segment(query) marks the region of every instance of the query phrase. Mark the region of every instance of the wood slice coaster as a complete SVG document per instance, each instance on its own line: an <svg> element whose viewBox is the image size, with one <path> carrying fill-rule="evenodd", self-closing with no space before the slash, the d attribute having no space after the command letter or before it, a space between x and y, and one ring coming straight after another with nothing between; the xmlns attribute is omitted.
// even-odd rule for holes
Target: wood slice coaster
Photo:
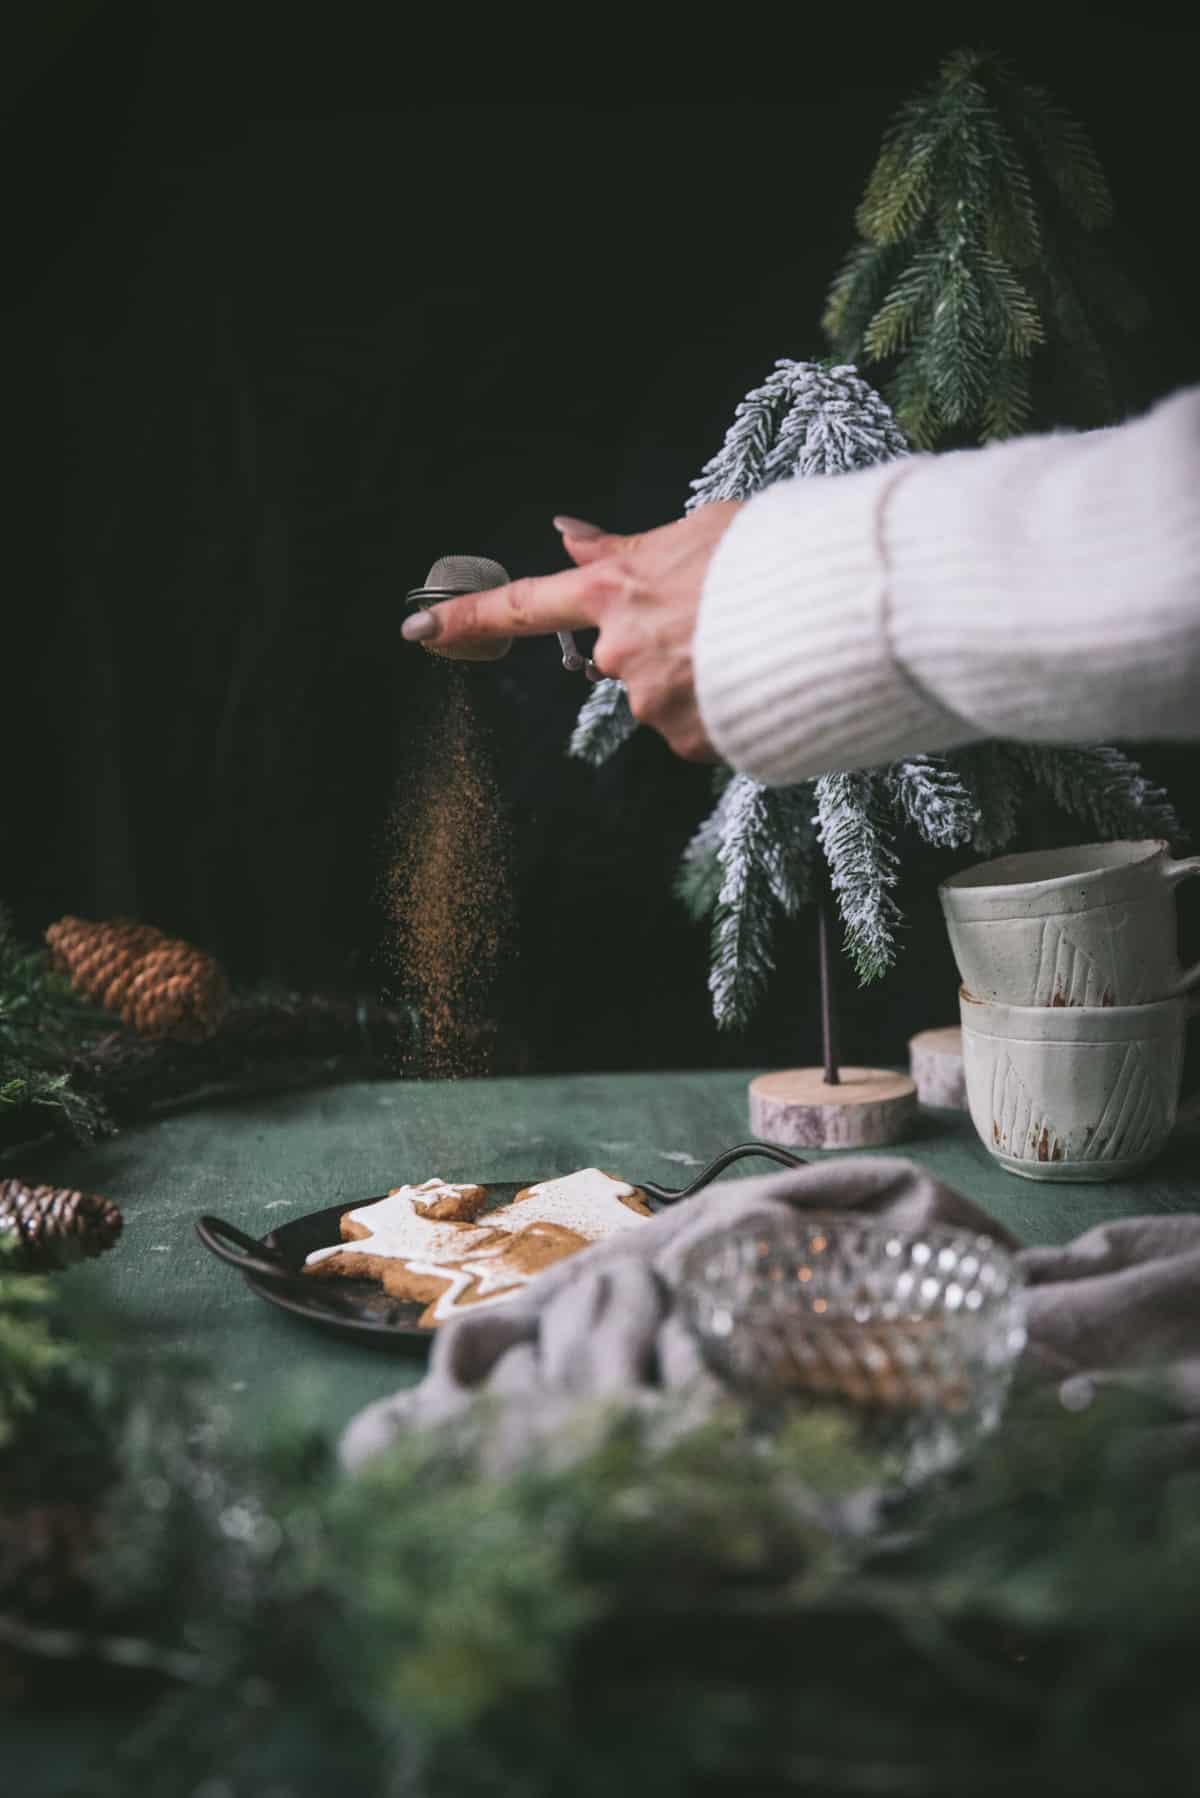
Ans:
<svg viewBox="0 0 1200 1798"><path fill-rule="evenodd" d="M910 1072L916 1083L918 1097L921 1103L930 1106L966 1110L968 1105L963 1060L962 1031L958 1025L922 1031L910 1039Z"/></svg>
<svg viewBox="0 0 1200 1798"><path fill-rule="evenodd" d="M911 1130L917 1118L917 1089L913 1078L890 1070L842 1067L838 1085L826 1085L823 1067L786 1070L757 1076L749 1085L750 1126L756 1137L791 1147L837 1148L874 1146L902 1141Z"/></svg>

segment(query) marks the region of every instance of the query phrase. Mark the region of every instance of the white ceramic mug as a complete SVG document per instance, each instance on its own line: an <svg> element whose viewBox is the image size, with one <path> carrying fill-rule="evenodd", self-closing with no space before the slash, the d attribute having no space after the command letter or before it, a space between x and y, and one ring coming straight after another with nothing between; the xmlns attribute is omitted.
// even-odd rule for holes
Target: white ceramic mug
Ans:
<svg viewBox="0 0 1200 1798"><path fill-rule="evenodd" d="M1200 857L1175 862L1164 840L1106 842L1010 856L975 865L941 884L939 894L960 976L969 993L985 1000L1030 1007L1101 1007L1137 1005L1178 996L1200 982L1200 962L1184 971L1179 966L1174 887L1182 878L1200 873Z"/></svg>
<svg viewBox="0 0 1200 1798"><path fill-rule="evenodd" d="M985 1147L1007 1170L1033 1179L1097 1181L1122 1178L1154 1159L1169 1135L1177 1111L1187 1016L1199 1009L1198 1001L1176 998L1138 1006L1091 1008L1032 1008L986 1002L962 989L960 995L965 1081L971 1118Z"/></svg>

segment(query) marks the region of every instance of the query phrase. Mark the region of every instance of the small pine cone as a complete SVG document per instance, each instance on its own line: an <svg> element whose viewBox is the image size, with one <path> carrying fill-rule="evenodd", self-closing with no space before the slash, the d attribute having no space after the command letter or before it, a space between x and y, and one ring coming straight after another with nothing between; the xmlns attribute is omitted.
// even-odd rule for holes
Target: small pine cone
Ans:
<svg viewBox="0 0 1200 1798"><path fill-rule="evenodd" d="M126 1024L146 1035L196 1042L212 1035L222 1020L228 1000L227 983L216 961L183 940L167 938L158 928L123 920L99 924L67 916L45 932L55 968L68 974L76 990L120 1016Z"/></svg>
<svg viewBox="0 0 1200 1798"><path fill-rule="evenodd" d="M114 1245L122 1229L122 1215L115 1203L98 1195L44 1185L31 1187L16 1178L0 1179L0 1241L6 1245L15 1237L17 1245L15 1259L17 1266L29 1272L63 1267L103 1253Z"/></svg>

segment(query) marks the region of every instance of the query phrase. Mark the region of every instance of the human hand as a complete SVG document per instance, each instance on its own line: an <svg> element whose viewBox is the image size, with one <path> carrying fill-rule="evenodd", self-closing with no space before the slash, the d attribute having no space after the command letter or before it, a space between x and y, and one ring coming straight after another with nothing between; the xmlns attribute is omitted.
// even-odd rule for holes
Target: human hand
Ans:
<svg viewBox="0 0 1200 1798"><path fill-rule="evenodd" d="M613 535L566 517L554 520L577 567L555 575L528 578L440 603L403 621L402 636L453 655L469 645L476 651L485 642L595 626L600 631L591 658L601 673L624 681L634 716L657 730L680 757L700 762L718 759L703 727L695 694L692 647L704 577L717 544L744 500L713 501L660 528L630 536Z"/></svg>

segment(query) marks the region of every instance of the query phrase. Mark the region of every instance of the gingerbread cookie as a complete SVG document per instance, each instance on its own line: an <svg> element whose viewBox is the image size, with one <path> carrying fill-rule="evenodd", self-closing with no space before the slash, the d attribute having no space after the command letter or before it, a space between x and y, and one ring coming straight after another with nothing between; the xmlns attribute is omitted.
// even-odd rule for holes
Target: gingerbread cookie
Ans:
<svg viewBox="0 0 1200 1798"><path fill-rule="evenodd" d="M473 1221L486 1200L486 1189L478 1185L451 1185L435 1177L416 1186L405 1185L394 1189L383 1199L343 1214L338 1224L344 1243L313 1251L306 1258L303 1272L320 1277L337 1276L383 1279L388 1269L411 1257L431 1258L462 1253L464 1238L474 1231ZM440 1284L430 1290L428 1297L436 1296ZM404 1296L420 1297L416 1292Z"/></svg>
<svg viewBox="0 0 1200 1798"><path fill-rule="evenodd" d="M407 1275L422 1281L420 1297L425 1297L430 1282L439 1281L441 1289L418 1322L431 1328L467 1308L516 1296L521 1287L545 1266L622 1229L638 1225L652 1215L643 1191L599 1169L589 1168L522 1189L510 1204L493 1209L481 1222L481 1230L490 1234L463 1244L459 1257L411 1260L385 1274L386 1289L399 1295Z"/></svg>
<svg viewBox="0 0 1200 1798"><path fill-rule="evenodd" d="M478 1217L487 1192L480 1186L451 1187L437 1180L398 1188L385 1199L343 1215L339 1225L345 1242L308 1255L304 1272L320 1276L336 1274L377 1279L391 1296L425 1304L420 1325L431 1328L469 1307L513 1297L540 1269L618 1230L639 1224L652 1215L643 1191L602 1171L591 1168L522 1189L511 1203Z"/></svg>
<svg viewBox="0 0 1200 1798"><path fill-rule="evenodd" d="M426 1263L410 1261L405 1270L414 1277L438 1283L440 1290L418 1320L422 1327L431 1328L466 1309L513 1297L532 1277L546 1267L589 1245L586 1238L557 1224L538 1221L518 1230L483 1231L490 1240L470 1246L458 1259Z"/></svg>

